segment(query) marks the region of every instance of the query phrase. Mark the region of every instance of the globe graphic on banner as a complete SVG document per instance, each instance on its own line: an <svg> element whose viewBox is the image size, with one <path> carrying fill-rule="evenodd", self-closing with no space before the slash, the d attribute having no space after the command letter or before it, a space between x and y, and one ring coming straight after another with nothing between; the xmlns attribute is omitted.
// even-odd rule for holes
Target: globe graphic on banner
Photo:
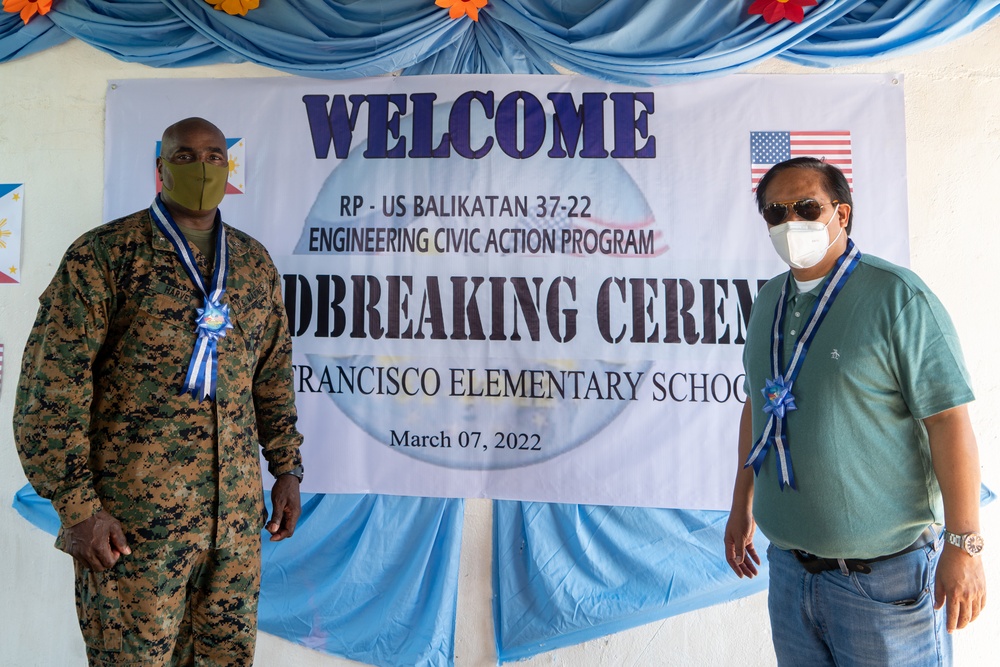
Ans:
<svg viewBox="0 0 1000 667"><path fill-rule="evenodd" d="M314 378L326 378L331 387L351 383L351 391L326 391L338 410L372 438L402 453L433 464L456 469L512 469L546 460L578 447L611 425L635 400L592 400L614 390L626 395L639 389L652 362L610 362L583 348L555 359L542 358L527 345L513 349L484 342L454 341L454 356L425 356L395 349L396 340L368 340L365 354L306 354ZM318 252L312 243L318 230L343 233L375 227L432 231L439 228L479 230L480 244L491 226L523 231L522 239L543 230L558 235L569 229L593 237L602 230L652 229L655 221L646 197L630 175L616 160L551 159L541 154L514 160L495 146L480 159L451 158L418 160L364 159L365 144L359 144L332 170L314 201L294 251L296 255L329 254L344 258L344 268L332 262L330 273L355 271L359 261L373 274L398 274L428 266L445 286L452 276L528 275L557 269L566 274L596 271L595 257L569 254L452 252L436 258L433 246L416 256L387 253ZM559 208L539 217L537 207L552 204L544 195L569 192L605 192L611 195L597 205L564 197ZM381 196L359 208L345 208L345 201L355 193L370 193L377 187ZM403 440L415 434L441 434L432 446L404 446ZM447 127L447 106L435 107L435 127ZM528 213L503 193L527 193ZM515 388L515 395L491 396L489 386ZM479 146L488 138L472 129L471 146ZM540 391L525 391L524 384L544 378ZM400 120L400 136L409 136L409 115ZM517 320L516 313L506 313L507 323ZM337 349L337 340L331 339L330 350ZM457 381L464 391L453 393ZM419 312L419 297L411 307Z"/></svg>

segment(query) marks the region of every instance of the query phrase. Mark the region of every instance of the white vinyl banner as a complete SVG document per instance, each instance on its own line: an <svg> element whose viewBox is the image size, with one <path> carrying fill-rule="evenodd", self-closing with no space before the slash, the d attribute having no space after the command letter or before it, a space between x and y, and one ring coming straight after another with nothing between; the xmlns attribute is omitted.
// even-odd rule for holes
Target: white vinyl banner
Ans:
<svg viewBox="0 0 1000 667"><path fill-rule="evenodd" d="M262 241L280 270L294 345L294 379L305 455L305 491L492 498L703 509L728 509L737 461L737 429L745 393L741 358L749 310L761 283L784 270L755 208L753 186L768 165L799 155L815 155L841 166L851 179L856 213L852 236L860 249L905 265L908 260L903 93L900 78L892 75L738 76L653 88L622 86L577 76L458 76L330 81L300 78L127 80L112 82L107 93L106 212L108 220L148 206L156 193L154 161L162 129L181 118L200 115L222 128L230 148L230 187L221 207L225 221Z"/></svg>

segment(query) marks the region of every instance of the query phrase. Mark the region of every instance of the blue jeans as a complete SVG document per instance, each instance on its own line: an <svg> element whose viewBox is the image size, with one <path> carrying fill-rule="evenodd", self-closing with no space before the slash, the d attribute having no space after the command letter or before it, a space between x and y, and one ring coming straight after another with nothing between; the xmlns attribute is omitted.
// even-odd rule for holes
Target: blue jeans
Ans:
<svg viewBox="0 0 1000 667"><path fill-rule="evenodd" d="M779 665L892 667L915 666L950 666L952 662L951 638L945 629L946 609L934 610L934 574L942 543L940 539L935 543L889 560L871 563L871 574L850 572L847 576L836 570L813 574L808 573L792 552L770 546L767 551L769 566L769 608L773 642Z"/></svg>

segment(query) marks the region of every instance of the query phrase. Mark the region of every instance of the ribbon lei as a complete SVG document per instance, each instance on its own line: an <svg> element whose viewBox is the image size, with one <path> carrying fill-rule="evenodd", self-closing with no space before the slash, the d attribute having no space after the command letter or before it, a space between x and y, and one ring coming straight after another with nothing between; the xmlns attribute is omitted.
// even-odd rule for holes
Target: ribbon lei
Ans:
<svg viewBox="0 0 1000 667"><path fill-rule="evenodd" d="M170 241L187 274L204 296L204 307L197 309L196 326L195 331L198 335L185 379L181 388L180 394L189 393L200 401L205 399L214 400L217 386L218 351L218 339L224 337L227 330L233 328L229 315L229 305L220 303L225 291L228 269L228 260L225 227L219 222L216 243L216 257L209 291L206 287L186 239L158 197L150 207L150 212L157 225Z"/></svg>
<svg viewBox="0 0 1000 667"><path fill-rule="evenodd" d="M201 401L206 398L214 399L217 373L218 355L217 349L218 339L225 336L226 330L232 328L228 313L229 309L228 304L220 304L205 297L205 308L197 309L196 331L198 337L181 393L190 393Z"/></svg>
<svg viewBox="0 0 1000 667"><path fill-rule="evenodd" d="M796 489L788 438L785 432L787 413L797 408L791 389L803 364L810 344L836 298L859 262L861 254L849 238L846 250L838 259L834 269L823 284L819 298L814 304L805 328L794 349L792 357L784 373L781 372L786 295L792 278L790 272L786 279L777 302L772 332L771 361L772 376L761 391L765 398L763 410L768 416L764 429L754 444L743 467L753 467L756 476L759 472L769 449L775 448L780 490L787 486Z"/></svg>

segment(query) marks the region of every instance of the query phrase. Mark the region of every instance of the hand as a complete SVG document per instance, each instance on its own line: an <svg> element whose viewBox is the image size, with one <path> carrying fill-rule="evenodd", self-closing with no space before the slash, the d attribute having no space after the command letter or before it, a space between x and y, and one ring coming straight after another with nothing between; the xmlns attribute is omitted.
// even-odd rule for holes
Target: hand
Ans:
<svg viewBox="0 0 1000 667"><path fill-rule="evenodd" d="M957 629L962 629L977 618L986 603L986 586L984 570L980 556L974 557L951 545L945 545L937 565L935 580L935 609L939 609L947 601L947 630L950 634Z"/></svg>
<svg viewBox="0 0 1000 667"><path fill-rule="evenodd" d="M761 562L753 543L753 537L755 530L755 522L750 512L731 511L725 533L725 541L726 561L740 579L745 576L749 578L756 576L758 572L757 567Z"/></svg>
<svg viewBox="0 0 1000 667"><path fill-rule="evenodd" d="M107 512L102 510L86 520L64 530L64 543L63 550L86 567L96 572L102 572L114 566L122 555L129 555L131 551L127 544L120 522Z"/></svg>
<svg viewBox="0 0 1000 667"><path fill-rule="evenodd" d="M301 504L298 478L290 474L279 475L272 488L271 495L273 511L272 516L265 528L272 534L270 541L279 541L292 536L301 513Z"/></svg>

